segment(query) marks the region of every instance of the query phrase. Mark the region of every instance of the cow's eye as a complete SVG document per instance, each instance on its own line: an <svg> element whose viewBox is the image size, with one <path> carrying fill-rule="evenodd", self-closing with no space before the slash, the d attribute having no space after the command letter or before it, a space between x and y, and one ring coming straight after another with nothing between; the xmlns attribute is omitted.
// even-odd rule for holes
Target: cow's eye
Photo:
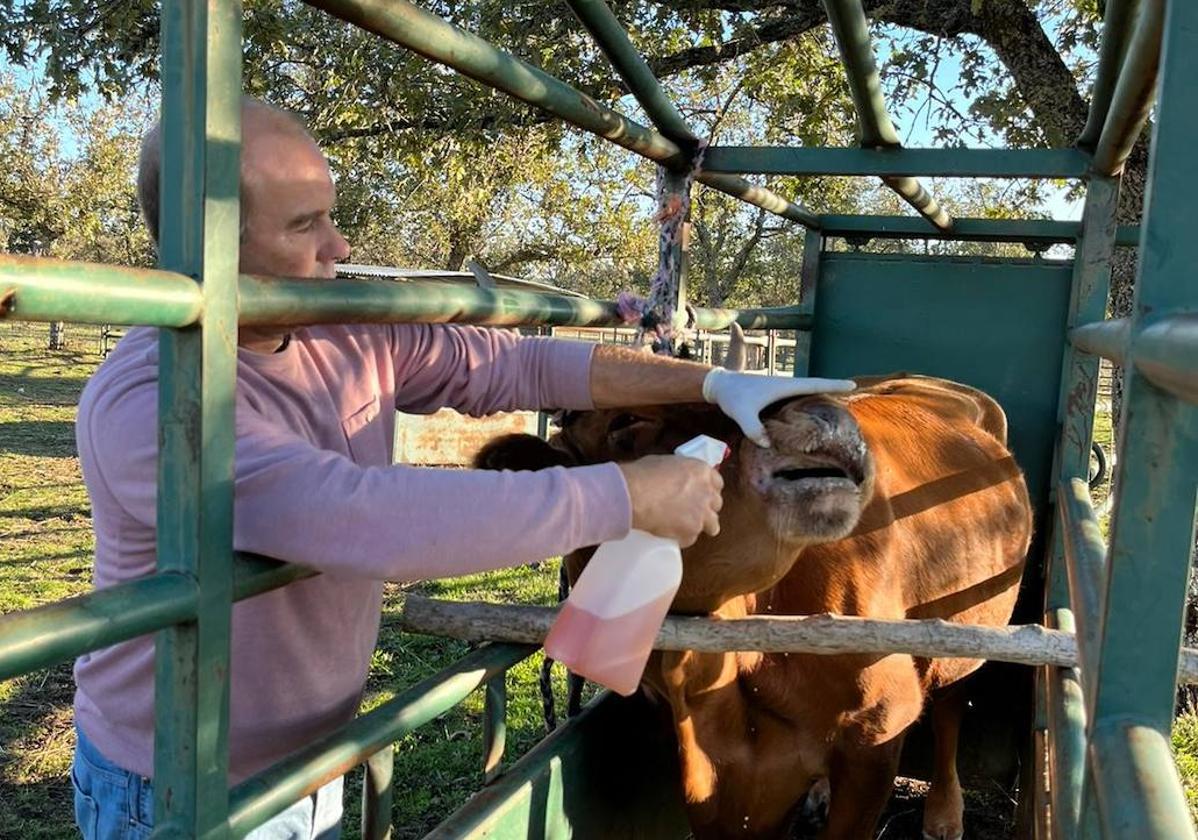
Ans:
<svg viewBox="0 0 1198 840"><path fill-rule="evenodd" d="M630 428L640 423L646 422L646 418L640 417L636 415L628 413L623 413L616 416L609 424L608 433L611 434Z"/></svg>

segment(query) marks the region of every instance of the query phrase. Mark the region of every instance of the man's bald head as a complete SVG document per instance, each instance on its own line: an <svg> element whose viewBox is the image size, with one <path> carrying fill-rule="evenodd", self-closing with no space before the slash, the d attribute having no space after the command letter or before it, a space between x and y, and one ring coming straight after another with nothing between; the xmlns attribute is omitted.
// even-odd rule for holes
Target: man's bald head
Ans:
<svg viewBox="0 0 1198 840"><path fill-rule="evenodd" d="M242 101L242 113L241 206L242 230L248 213L255 165L267 154L271 140L280 136L301 137L314 143L304 123L295 115L253 97L243 96ZM161 187L161 123L159 119L143 136L140 150L137 183L138 200L146 224L153 241L158 243Z"/></svg>

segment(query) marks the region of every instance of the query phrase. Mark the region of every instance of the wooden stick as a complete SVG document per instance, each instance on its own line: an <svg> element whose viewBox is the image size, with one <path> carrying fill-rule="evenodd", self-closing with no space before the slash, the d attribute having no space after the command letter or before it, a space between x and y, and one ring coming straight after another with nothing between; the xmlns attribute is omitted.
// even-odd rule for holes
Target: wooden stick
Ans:
<svg viewBox="0 0 1198 840"><path fill-rule="evenodd" d="M903 653L916 656L982 659L1037 665L1077 667L1076 639L1073 634L1034 625L996 627L958 624L941 620L884 620L824 614L808 616L761 616L724 620L701 617L667 617L654 646L658 650L714 652L753 651L822 654L860 653L881 654ZM445 636L474 642L495 641L542 644L557 614L557 608L477 602L454 602L408 595L398 624L408 631ZM1198 650L1182 649L1179 665L1179 684L1198 683Z"/></svg>

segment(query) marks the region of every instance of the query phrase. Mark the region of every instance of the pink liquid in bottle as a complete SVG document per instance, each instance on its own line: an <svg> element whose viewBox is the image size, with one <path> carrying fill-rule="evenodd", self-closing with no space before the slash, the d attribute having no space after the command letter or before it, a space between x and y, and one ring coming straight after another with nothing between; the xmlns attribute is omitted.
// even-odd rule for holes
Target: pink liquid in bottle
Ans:
<svg viewBox="0 0 1198 840"><path fill-rule="evenodd" d="M575 673L627 697L636 691L656 637L674 594L669 592L613 620L604 618L566 601L544 644L546 655L564 663Z"/></svg>

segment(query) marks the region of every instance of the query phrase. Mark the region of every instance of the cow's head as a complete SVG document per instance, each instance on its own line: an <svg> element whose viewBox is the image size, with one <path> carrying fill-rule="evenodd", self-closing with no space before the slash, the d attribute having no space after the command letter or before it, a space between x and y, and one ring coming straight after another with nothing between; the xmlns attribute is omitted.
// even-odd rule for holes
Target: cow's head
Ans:
<svg viewBox="0 0 1198 840"><path fill-rule="evenodd" d="M855 527L873 492L874 463L856 422L847 409L848 396L815 395L790 399L769 407L762 416L773 446L766 450L749 441L720 410L707 404L659 406L620 410L601 410L571 413L562 419L562 430L547 443L528 435L509 435L491 442L476 457L476 467L491 469L533 469L554 466L631 460L646 455L667 453L698 434L707 434L728 443L732 454L720 468L725 484L720 536L703 536L685 552L684 578L673 608L681 612L707 612L734 596L762 591L788 572L805 546L845 538Z"/></svg>

